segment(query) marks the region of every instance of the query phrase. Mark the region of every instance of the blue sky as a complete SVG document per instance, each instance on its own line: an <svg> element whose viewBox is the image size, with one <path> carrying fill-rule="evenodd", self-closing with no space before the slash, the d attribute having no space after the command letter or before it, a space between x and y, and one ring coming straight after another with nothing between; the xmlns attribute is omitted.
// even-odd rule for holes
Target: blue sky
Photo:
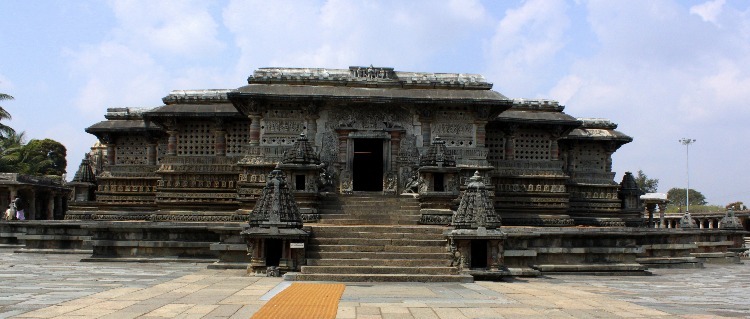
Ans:
<svg viewBox="0 0 750 319"><path fill-rule="evenodd" d="M353 65L389 66L401 71L479 73L495 84L494 90L513 98L552 98L566 105L566 113L578 117L606 117L619 124L619 130L634 137L635 141L622 147L613 158L618 182L625 171L643 170L648 176L660 179L660 191L686 186L685 148L677 141L684 136L698 140L690 149L690 186L702 192L710 203L723 205L734 200L750 202L746 181L750 180L746 159L750 145L750 17L750 2L735 0L691 1L568 1L546 0L516 1L344 1L4 1L0 2L0 90L17 98L2 104L14 117L8 124L32 138L54 138L67 146L70 176L95 139L83 129L103 119L107 107L151 107L161 105L161 98L174 89L235 88L242 85L255 68L273 66L344 68Z"/></svg>

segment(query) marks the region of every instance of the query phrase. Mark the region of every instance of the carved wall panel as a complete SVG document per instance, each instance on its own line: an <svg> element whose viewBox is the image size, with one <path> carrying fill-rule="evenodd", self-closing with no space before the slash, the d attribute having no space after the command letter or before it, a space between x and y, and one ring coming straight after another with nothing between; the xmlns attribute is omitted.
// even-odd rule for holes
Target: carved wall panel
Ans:
<svg viewBox="0 0 750 319"><path fill-rule="evenodd" d="M299 109L297 105L284 103L271 103L269 110L263 113L263 118L261 122L261 145L266 146L292 146L300 133L306 132L306 121L304 112Z"/></svg>
<svg viewBox="0 0 750 319"><path fill-rule="evenodd" d="M550 161L551 143L549 133L531 130L523 130L515 137L514 151L515 159L518 160L546 161Z"/></svg>
<svg viewBox="0 0 750 319"><path fill-rule="evenodd" d="M324 126L326 131L331 131L337 128L346 127L361 130L381 130L398 126L405 128L408 132L412 132L412 125L411 116L409 112L403 108L389 105L373 107L362 106L334 107L327 110L327 119Z"/></svg>
<svg viewBox="0 0 750 319"><path fill-rule="evenodd" d="M608 155L602 144L586 143L587 144L579 144L578 146L571 150L572 155L572 171L579 172L602 173L607 171L606 167Z"/></svg>
<svg viewBox="0 0 750 319"><path fill-rule="evenodd" d="M116 165L143 165L148 164L147 157L147 152L148 142L145 136L137 135L126 135L118 138L116 142Z"/></svg>
<svg viewBox="0 0 750 319"><path fill-rule="evenodd" d="M505 160L505 155L506 141L503 135L498 128L489 128L486 133L486 146L488 149L488 154L487 158L490 164L496 167L500 166L500 161Z"/></svg>
<svg viewBox="0 0 750 319"><path fill-rule="evenodd" d="M183 124L179 131L177 141L177 155L184 156L192 156L196 155L203 156L211 156L215 154L215 138L213 126L213 123L206 121L191 121Z"/></svg>
<svg viewBox="0 0 750 319"><path fill-rule="evenodd" d="M239 156L244 155L243 151L244 151L243 147L245 147L249 142L249 129L250 121L232 121L234 122L227 123L225 127L226 131L226 156Z"/></svg>
<svg viewBox="0 0 750 319"><path fill-rule="evenodd" d="M463 109L440 108L435 114L434 121L430 124L432 138L438 136L446 142L446 146L451 147L471 147L475 145L475 131L474 116L473 112Z"/></svg>

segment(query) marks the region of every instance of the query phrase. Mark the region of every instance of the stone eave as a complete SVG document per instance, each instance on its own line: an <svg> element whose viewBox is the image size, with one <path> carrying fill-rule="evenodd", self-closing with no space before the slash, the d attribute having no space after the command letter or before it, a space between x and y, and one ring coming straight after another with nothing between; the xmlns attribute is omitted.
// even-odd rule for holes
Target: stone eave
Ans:
<svg viewBox="0 0 750 319"><path fill-rule="evenodd" d="M86 132L90 134L112 133L127 132L161 132L162 130L157 127L148 125L148 123L141 119L136 120L112 120L102 121L85 129Z"/></svg>
<svg viewBox="0 0 750 319"><path fill-rule="evenodd" d="M399 102L425 104L476 104L500 106L507 109L513 103L509 99L496 91L488 90L459 90L425 89L377 88L334 86L322 86L275 84L249 84L226 94L232 102L242 99L277 100L324 101L328 100L350 102L389 103Z"/></svg>
<svg viewBox="0 0 750 319"><path fill-rule="evenodd" d="M143 114L144 118L149 119L174 118L177 117L193 117L200 118L209 117L214 118L219 117L223 118L232 117L242 118L242 114L230 103L207 103L205 104L170 104L161 106L154 109Z"/></svg>
<svg viewBox="0 0 750 319"><path fill-rule="evenodd" d="M620 144L625 144L633 141L633 138L625 134L615 130L601 129L594 129L576 128L563 138L565 140L577 140L600 141L611 141L620 142Z"/></svg>
<svg viewBox="0 0 750 319"><path fill-rule="evenodd" d="M564 126L576 127L580 126L582 122L571 116L561 112L540 111L524 110L518 110L513 108L498 115L493 121L535 124L563 125Z"/></svg>

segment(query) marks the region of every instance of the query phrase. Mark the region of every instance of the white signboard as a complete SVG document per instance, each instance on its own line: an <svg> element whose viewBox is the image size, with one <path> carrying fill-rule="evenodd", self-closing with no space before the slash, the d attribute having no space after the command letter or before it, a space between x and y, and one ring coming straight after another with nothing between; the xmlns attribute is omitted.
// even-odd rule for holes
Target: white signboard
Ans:
<svg viewBox="0 0 750 319"><path fill-rule="evenodd" d="M299 249L304 248L304 243L290 243L290 248L293 249Z"/></svg>

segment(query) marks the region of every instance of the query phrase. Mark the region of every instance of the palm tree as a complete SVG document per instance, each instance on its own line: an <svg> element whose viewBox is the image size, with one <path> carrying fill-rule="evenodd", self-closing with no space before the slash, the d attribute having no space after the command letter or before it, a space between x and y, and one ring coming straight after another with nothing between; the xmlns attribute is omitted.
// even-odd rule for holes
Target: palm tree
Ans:
<svg viewBox="0 0 750 319"><path fill-rule="evenodd" d="M0 138L4 138L9 136L15 134L15 131L10 127L0 122ZM11 120L11 114L5 110L1 105L0 107L0 121L5 120ZM11 100L15 98L7 94L0 93L0 101L7 100Z"/></svg>
<svg viewBox="0 0 750 319"><path fill-rule="evenodd" d="M14 131L0 140L0 172L18 172L19 168L25 158L23 150L23 147L26 143L26 139L25 132L17 133Z"/></svg>

